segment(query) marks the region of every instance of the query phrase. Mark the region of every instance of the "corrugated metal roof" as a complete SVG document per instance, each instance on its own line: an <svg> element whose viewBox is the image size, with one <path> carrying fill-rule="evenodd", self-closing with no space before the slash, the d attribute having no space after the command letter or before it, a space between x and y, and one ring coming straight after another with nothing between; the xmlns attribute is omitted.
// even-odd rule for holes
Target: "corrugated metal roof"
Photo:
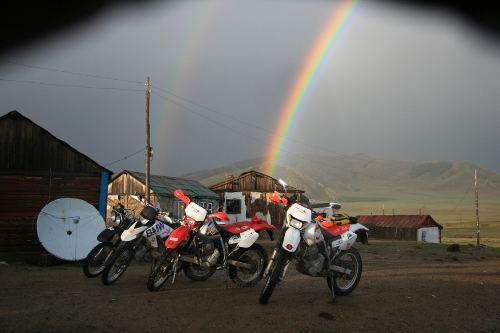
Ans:
<svg viewBox="0 0 500 333"><path fill-rule="evenodd" d="M429 215L362 215L358 217L358 222L362 224L372 225L378 227L386 227L409 228L414 229L423 227L427 227L436 226L440 228L444 228L439 224Z"/></svg>
<svg viewBox="0 0 500 333"><path fill-rule="evenodd" d="M150 178L150 186L154 192L161 196L173 196L174 191L177 189L181 189L185 194L191 198L196 198L219 199L218 195L197 181L193 180L174 177L151 175ZM139 180L144 184L146 178L144 173L125 170L128 173Z"/></svg>

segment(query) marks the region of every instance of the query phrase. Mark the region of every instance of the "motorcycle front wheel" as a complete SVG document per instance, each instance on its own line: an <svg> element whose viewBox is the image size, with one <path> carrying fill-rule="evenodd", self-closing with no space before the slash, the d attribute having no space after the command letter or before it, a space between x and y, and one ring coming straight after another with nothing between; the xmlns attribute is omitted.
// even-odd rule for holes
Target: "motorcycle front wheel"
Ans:
<svg viewBox="0 0 500 333"><path fill-rule="evenodd" d="M125 272L133 258L135 254L132 244L126 244L122 243L123 246L115 250L111 256L102 274L102 280L103 284L108 285L112 284L118 280Z"/></svg>
<svg viewBox="0 0 500 333"><path fill-rule="evenodd" d="M250 248L240 248L235 254L233 258L236 260L252 266L251 268L246 268L234 266L229 266L229 276L234 283L235 283L240 287L251 287L256 285L262 278L264 270L267 265L267 253L261 245L257 244L253 244Z"/></svg>
<svg viewBox="0 0 500 333"><path fill-rule="evenodd" d="M167 251L161 258L155 259L152 265L152 269L147 283L147 287L149 291L158 291L164 284L167 281L168 277L172 275L175 261L176 261L177 253L176 251Z"/></svg>
<svg viewBox="0 0 500 333"><path fill-rule="evenodd" d="M336 259L335 264L343 268L351 270L349 274L343 274L334 278L333 282L331 277L327 275L327 283L330 290L333 288L335 295L341 296L345 296L351 293L355 289L359 282L361 277L362 271L362 261L359 252L353 247L349 249L341 252L338 258Z"/></svg>
<svg viewBox="0 0 500 333"><path fill-rule="evenodd" d="M88 278L92 278L96 277L101 274L104 270L107 262L113 252L114 247L112 243L108 242L103 242L105 243L100 243L91 250L84 261L83 266L83 272Z"/></svg>
<svg viewBox="0 0 500 333"><path fill-rule="evenodd" d="M260 294L259 301L262 304L267 304L267 303L271 296L282 275L284 269L290 258L291 253L287 251L280 247L277 255L276 260L266 281L266 283Z"/></svg>

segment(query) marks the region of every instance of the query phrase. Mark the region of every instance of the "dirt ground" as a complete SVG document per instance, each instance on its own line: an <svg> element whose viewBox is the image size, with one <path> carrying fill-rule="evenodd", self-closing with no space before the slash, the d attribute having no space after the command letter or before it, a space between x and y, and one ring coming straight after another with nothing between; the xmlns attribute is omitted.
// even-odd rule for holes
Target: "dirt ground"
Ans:
<svg viewBox="0 0 500 333"><path fill-rule="evenodd" d="M147 292L146 283L149 265L135 263L114 286L105 286L97 279L85 279L80 266L72 264L43 267L12 263L0 265L0 332L129 332L133 331L206 332L500 332L500 251L462 246L461 253L448 253L443 246L421 245L411 242L373 242L369 245L358 245L364 261L364 271L360 284L351 295L338 298L332 302L324 279L307 277L290 269L285 281L277 287L268 305L260 305L257 299L264 282L253 288L245 289L237 288L229 280L226 285L224 272L219 272L207 282L192 282L181 274L174 285L167 285L160 293Z"/></svg>

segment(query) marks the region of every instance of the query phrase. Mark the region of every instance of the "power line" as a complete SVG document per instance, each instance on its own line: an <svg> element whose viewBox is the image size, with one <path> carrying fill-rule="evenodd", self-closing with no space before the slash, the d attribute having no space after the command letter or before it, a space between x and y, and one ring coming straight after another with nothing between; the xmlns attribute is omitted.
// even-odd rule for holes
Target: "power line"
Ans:
<svg viewBox="0 0 500 333"><path fill-rule="evenodd" d="M289 138L283 135L278 134L274 131L270 129L251 122L245 121L233 115L216 110L194 101L181 96L169 90L168 90L153 86L153 88L173 96L181 100L197 107L222 116L230 118L237 122L257 129L268 133L274 136L277 136L286 140L297 143L309 148L318 149L331 154L338 155L343 155L345 154L330 149L318 146L312 145L300 140L294 139ZM362 159L352 155L352 158L357 159Z"/></svg>
<svg viewBox="0 0 500 333"><path fill-rule="evenodd" d="M107 87L89 86L85 85L63 84L43 82L43 81L22 80L12 79L0 78L0 81L13 82L20 83L35 84L39 85L59 87L76 88L92 89L105 90L130 91L128 92L143 92L143 89L131 89L127 88Z"/></svg>
<svg viewBox="0 0 500 333"><path fill-rule="evenodd" d="M330 154L339 155L344 155L344 154L331 149L326 148L309 144L303 141L289 138L283 135L278 134L274 131L268 128L259 125L255 123L243 120L233 115L213 109L202 104L179 95L172 91L160 87L152 86L152 88L175 97L180 100L207 111L229 118L246 126L250 126L259 130L281 138L291 142L297 143L309 148L321 150ZM144 82L140 81L124 79L101 75L65 70L57 68L26 64L15 61L6 61L6 63L29 68L62 73L88 77L100 79L104 79L137 84L144 84ZM352 158L361 160L365 160L355 156L351 156ZM107 89L122 90L117 88L109 88ZM142 91L141 89L136 91ZM55 86L55 84L50 84Z"/></svg>
<svg viewBox="0 0 500 333"><path fill-rule="evenodd" d="M204 114L198 112L193 109L173 100L158 93L153 91L153 94L178 106L184 109L189 112L194 114L212 123L225 128L236 134L240 136L244 136L258 142L259 144L266 143L267 145L267 141L261 138L258 138L250 135L244 134L228 125L213 119ZM350 173L357 174L362 174L362 173L348 169L330 166L330 165L319 162L312 160L301 158L297 154L282 148L279 148L280 151L286 154L292 155L294 157L307 162L319 165L334 170L342 170Z"/></svg>
<svg viewBox="0 0 500 333"><path fill-rule="evenodd" d="M106 164L103 166L107 167L122 161L132 157L142 152L147 148L144 147L139 150L131 154L125 156L121 158Z"/></svg>
<svg viewBox="0 0 500 333"><path fill-rule="evenodd" d="M114 77L88 73L71 71L55 68L32 65L13 61L5 61L7 63L18 66L29 68L42 70L62 73L74 75L89 77L93 78L110 80L130 83L139 84L143 84L145 82L132 80L116 78Z"/></svg>

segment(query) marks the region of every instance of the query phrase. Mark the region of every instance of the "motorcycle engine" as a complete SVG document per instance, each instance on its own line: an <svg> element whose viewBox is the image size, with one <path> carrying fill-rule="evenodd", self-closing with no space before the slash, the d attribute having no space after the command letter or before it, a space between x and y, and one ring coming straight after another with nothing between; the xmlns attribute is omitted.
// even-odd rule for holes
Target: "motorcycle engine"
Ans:
<svg viewBox="0 0 500 333"><path fill-rule="evenodd" d="M314 246L306 248L305 253L301 259L297 261L296 266L297 271L307 275L314 276L321 276L323 269L325 261L324 255L319 252L317 246Z"/></svg>
<svg viewBox="0 0 500 333"><path fill-rule="evenodd" d="M216 264L220 254L219 250L216 248L212 242L208 242L210 243L204 243L201 247L201 257L202 261L209 264L209 265L213 265Z"/></svg>

